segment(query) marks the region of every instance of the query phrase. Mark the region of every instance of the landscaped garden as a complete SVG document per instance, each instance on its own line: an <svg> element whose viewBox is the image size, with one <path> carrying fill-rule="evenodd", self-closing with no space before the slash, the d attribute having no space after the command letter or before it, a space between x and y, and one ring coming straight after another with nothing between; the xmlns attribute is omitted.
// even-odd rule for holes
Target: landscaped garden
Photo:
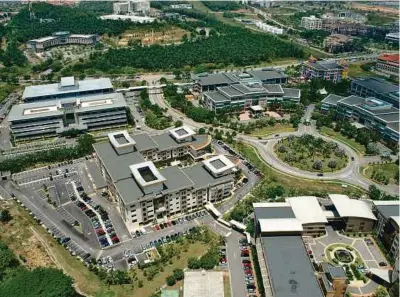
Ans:
<svg viewBox="0 0 400 297"><path fill-rule="evenodd" d="M294 167L296 167L302 170L316 172L326 172L339 170L345 167L348 161L348 157L343 149L340 148L336 142L325 142L322 138L318 138L308 134L306 134L299 137L291 136L281 140L275 145L275 152L280 159Z"/></svg>
<svg viewBox="0 0 400 297"><path fill-rule="evenodd" d="M379 183L387 185L388 184L399 184L399 166L397 161L396 163L392 163L378 164L369 165L363 172L364 175L369 178Z"/></svg>

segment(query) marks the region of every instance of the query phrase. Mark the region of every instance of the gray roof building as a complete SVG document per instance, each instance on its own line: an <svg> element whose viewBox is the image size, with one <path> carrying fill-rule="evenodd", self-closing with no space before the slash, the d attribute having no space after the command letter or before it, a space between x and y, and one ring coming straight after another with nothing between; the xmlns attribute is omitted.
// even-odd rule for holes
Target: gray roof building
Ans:
<svg viewBox="0 0 400 297"><path fill-rule="evenodd" d="M266 260L273 293L275 297L322 297L324 296L319 285L305 247L301 236L269 236L261 238L264 255Z"/></svg>

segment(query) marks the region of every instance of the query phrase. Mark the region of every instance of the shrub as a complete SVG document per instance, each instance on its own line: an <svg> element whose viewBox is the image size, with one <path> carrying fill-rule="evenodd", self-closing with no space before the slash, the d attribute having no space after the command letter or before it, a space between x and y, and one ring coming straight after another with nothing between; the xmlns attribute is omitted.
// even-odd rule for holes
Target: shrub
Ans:
<svg viewBox="0 0 400 297"><path fill-rule="evenodd" d="M321 170L322 168L322 161L320 160L318 160L314 162L313 167L315 170Z"/></svg>
<svg viewBox="0 0 400 297"><path fill-rule="evenodd" d="M172 274L170 277L169 275L166 279L166 282L168 286L172 286L176 284L176 280L174 276Z"/></svg>
<svg viewBox="0 0 400 297"><path fill-rule="evenodd" d="M174 269L173 271L173 275L176 280L182 280L184 277L184 271L181 269Z"/></svg>

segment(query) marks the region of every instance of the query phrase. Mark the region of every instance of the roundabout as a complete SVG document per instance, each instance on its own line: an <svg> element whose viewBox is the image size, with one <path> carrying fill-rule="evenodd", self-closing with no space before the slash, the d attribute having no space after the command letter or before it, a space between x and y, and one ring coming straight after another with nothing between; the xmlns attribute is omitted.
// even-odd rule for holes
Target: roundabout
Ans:
<svg viewBox="0 0 400 297"><path fill-rule="evenodd" d="M331 172L338 171L346 167L349 159L343 147L332 141L325 141L320 137L316 137L310 134L304 134L300 136L291 135L278 141L274 147L274 154L282 161L293 167L297 168L304 171L315 172Z"/></svg>

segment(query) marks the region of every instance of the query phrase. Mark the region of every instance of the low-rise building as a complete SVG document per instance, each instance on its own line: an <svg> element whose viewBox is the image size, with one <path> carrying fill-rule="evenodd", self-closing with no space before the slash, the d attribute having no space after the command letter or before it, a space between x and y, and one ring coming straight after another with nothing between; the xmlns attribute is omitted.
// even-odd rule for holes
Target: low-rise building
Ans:
<svg viewBox="0 0 400 297"><path fill-rule="evenodd" d="M181 3L177 4L172 4L171 3L170 8L175 9L192 9L192 4L186 3Z"/></svg>
<svg viewBox="0 0 400 297"><path fill-rule="evenodd" d="M323 262L319 264L320 272L318 277L320 284L326 297L344 297L347 289L348 284L348 280L344 268L339 266L334 266L329 263Z"/></svg>
<svg viewBox="0 0 400 297"><path fill-rule="evenodd" d="M27 103L31 102L49 100L57 100L55 99L64 100L70 98L75 98L98 94L106 94L114 92L113 86L110 79L108 78L90 79L78 81L73 77L62 77L59 83L29 86L25 88L22 98Z"/></svg>
<svg viewBox="0 0 400 297"><path fill-rule="evenodd" d="M257 27L265 31L273 34L280 35L284 33L284 30L281 28L280 28L273 26L267 24L261 21L256 21L255 24Z"/></svg>
<svg viewBox="0 0 400 297"><path fill-rule="evenodd" d="M244 83L252 83L275 84L283 84L287 83L287 76L284 74L274 69L269 68L265 68L260 70L247 70L243 72L223 72L210 74L206 73L197 75L194 79L195 81L194 90L200 92L216 90L217 87L221 87L228 86L235 84Z"/></svg>
<svg viewBox="0 0 400 297"><path fill-rule="evenodd" d="M98 163L105 178L110 196L117 204L122 217L127 226L131 230L156 221L163 221L169 217L178 216L198 209L209 202L218 202L230 196L233 186L236 167L227 157L220 155L202 161L188 167L169 166L165 167L166 162L186 156L198 160L208 154L207 148L211 142L210 135L197 135L190 128L183 126L158 135L139 134L130 136L126 131L110 133L108 142L96 143L94 147ZM159 163L164 167L157 167Z"/></svg>
<svg viewBox="0 0 400 297"><path fill-rule="evenodd" d="M281 85L275 84L264 84L257 82L253 83L242 83L221 87L217 87L215 91L203 92L203 104L211 110L215 111L227 107L238 107L243 109L248 108L254 105L258 105L265 108L269 104L279 102L292 102L298 104L300 100L301 93L299 89L287 88L282 88Z"/></svg>
<svg viewBox="0 0 400 297"><path fill-rule="evenodd" d="M379 57L375 66L375 70L387 76L392 77L398 79L399 77L399 59L400 55L398 54L384 54L380 56Z"/></svg>
<svg viewBox="0 0 400 297"><path fill-rule="evenodd" d="M389 83L382 79L376 78L365 78L361 79L353 79L351 82L351 93L358 96L363 97L374 97L385 101L393 105L394 107L399 108L399 87L393 84Z"/></svg>
<svg viewBox="0 0 400 297"><path fill-rule="evenodd" d="M397 32L393 33L387 33L385 37L385 40L390 43L398 44L400 40L400 32Z"/></svg>
<svg viewBox="0 0 400 297"><path fill-rule="evenodd" d="M346 35L340 34L331 34L331 35L325 38L323 42L323 46L325 50L326 51L332 53L337 53L346 51L351 49L351 45L353 41L352 37Z"/></svg>
<svg viewBox="0 0 400 297"><path fill-rule="evenodd" d="M352 95L348 97L343 97L331 94L322 101L322 111L336 110L338 115L351 121L355 121L361 124L366 128L379 132L383 139L391 142L398 143L399 139L399 110L389 103L375 98L364 98Z"/></svg>
<svg viewBox="0 0 400 297"><path fill-rule="evenodd" d="M314 16L315 15L312 15L308 17L302 17L300 26L308 30L321 30L322 28L323 20Z"/></svg>
<svg viewBox="0 0 400 297"><path fill-rule="evenodd" d="M144 0L127 0L129 1L121 2L117 2L113 4L113 6L114 14L118 15L120 14L124 15L125 14L129 15L131 14L148 15L150 12L150 1Z"/></svg>
<svg viewBox="0 0 400 297"><path fill-rule="evenodd" d="M104 94L80 97L76 98L68 98L60 100L50 100L14 105L9 113L8 118L12 135L16 138L38 138L50 136L54 136L58 134L71 129L86 130L93 130L110 127L123 126L127 124L126 102L122 94L116 93Z"/></svg>
<svg viewBox="0 0 400 297"><path fill-rule="evenodd" d="M312 60L303 64L303 76L307 79L314 79L312 78L328 80L335 82L340 82L342 79L347 77L347 71L346 67L339 65L337 62L328 60L324 61L314 61Z"/></svg>
<svg viewBox="0 0 400 297"><path fill-rule="evenodd" d="M32 50L36 52L42 52L51 47L63 45L69 45L73 44L82 45L96 45L100 39L99 35L95 34L90 34L86 35L82 34L71 34L66 31L62 32L55 32L52 36L48 36L36 39L30 40L27 43L27 48Z"/></svg>
<svg viewBox="0 0 400 297"><path fill-rule="evenodd" d="M376 229L376 233L383 244L389 253L390 256L394 258L398 257L399 249L399 236L400 214L399 215L400 201L374 201L374 209L376 213L377 219Z"/></svg>

